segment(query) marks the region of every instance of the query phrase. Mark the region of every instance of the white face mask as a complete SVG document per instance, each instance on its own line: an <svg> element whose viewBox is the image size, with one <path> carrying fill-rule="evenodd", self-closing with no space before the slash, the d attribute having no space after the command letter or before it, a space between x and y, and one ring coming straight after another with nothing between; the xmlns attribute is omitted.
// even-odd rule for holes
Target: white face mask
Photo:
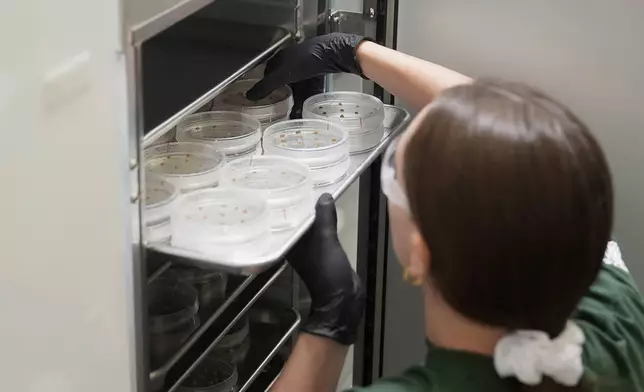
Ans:
<svg viewBox="0 0 644 392"><path fill-rule="evenodd" d="M410 212L408 200L397 178L396 162L395 153L401 137L399 136L392 141L385 151L381 168L381 185L382 191L391 203L395 205L409 213Z"/></svg>

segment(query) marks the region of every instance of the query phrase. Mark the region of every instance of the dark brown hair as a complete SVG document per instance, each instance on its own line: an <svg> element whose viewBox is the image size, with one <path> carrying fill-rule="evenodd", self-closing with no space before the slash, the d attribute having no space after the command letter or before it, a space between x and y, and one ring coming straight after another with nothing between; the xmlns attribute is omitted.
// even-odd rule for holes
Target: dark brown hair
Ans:
<svg viewBox="0 0 644 392"><path fill-rule="evenodd" d="M538 329L556 337L598 274L611 230L613 210L613 196L610 172L602 150L587 128L569 109L540 92L521 84L484 80L446 90L433 102L406 147L404 161L404 178L412 215L428 246L431 255L430 278L448 304L461 314L480 323L512 329ZM568 391L576 389L557 385L548 379L533 391Z"/></svg>

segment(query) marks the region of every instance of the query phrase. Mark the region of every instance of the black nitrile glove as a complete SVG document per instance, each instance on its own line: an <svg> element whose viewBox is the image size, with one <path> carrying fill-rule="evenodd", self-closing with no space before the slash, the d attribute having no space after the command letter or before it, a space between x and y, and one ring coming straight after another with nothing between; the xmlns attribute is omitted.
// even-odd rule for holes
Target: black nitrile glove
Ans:
<svg viewBox="0 0 644 392"><path fill-rule="evenodd" d="M247 98L251 100L258 100L267 96L273 91L283 85L287 85L328 74L335 73L353 73L364 77L356 59L356 50L358 46L365 38L354 34L333 33L326 35L315 37L289 47L279 52L267 62L263 79L247 92Z"/></svg>
<svg viewBox="0 0 644 392"><path fill-rule="evenodd" d="M291 119L298 119L302 118L302 114L303 104L305 100L314 95L319 94L324 92L324 76L320 76L308 79L290 84L293 94L293 105L290 116Z"/></svg>
<svg viewBox="0 0 644 392"><path fill-rule="evenodd" d="M337 219L334 199L326 192L319 199L316 206L316 218L314 224L288 254L287 259L309 290L312 302L309 316L303 326L302 331L331 339L343 345L355 344L358 329L364 310L364 296L358 276L351 267L347 256L340 244L337 234Z"/></svg>

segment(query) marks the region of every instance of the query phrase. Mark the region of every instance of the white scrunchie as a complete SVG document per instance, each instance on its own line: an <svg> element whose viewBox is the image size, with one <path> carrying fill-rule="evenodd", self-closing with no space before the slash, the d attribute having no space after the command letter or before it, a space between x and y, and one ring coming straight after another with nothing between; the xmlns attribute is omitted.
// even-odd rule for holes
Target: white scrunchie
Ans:
<svg viewBox="0 0 644 392"><path fill-rule="evenodd" d="M515 331L503 337L495 346L494 363L497 373L502 377L515 377L523 384L533 386L540 384L543 376L548 376L561 385L572 387L579 383L583 374L582 351L585 338L582 329L572 321L568 321L564 330L557 338L551 339L544 331L522 330Z"/></svg>

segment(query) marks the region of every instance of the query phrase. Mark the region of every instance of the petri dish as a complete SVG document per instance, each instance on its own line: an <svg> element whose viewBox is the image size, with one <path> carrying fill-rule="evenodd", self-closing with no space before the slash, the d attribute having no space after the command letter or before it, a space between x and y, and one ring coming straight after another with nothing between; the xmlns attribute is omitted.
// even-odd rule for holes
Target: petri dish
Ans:
<svg viewBox="0 0 644 392"><path fill-rule="evenodd" d="M149 173L162 177L173 184L182 192L187 192L217 185L219 181L219 172L227 160L223 154L212 147L203 143L174 142L147 148L144 152L145 166Z"/></svg>
<svg viewBox="0 0 644 392"><path fill-rule="evenodd" d="M249 322L248 318L245 314L235 324L221 340L217 344L209 354L210 355L236 365L242 363L246 356L250 347L249 328Z"/></svg>
<svg viewBox="0 0 644 392"><path fill-rule="evenodd" d="M246 98L246 92L257 83L260 79L246 79L236 81L220 94L213 99L213 109L220 110L231 110L247 114L258 120L265 127L274 122L288 117L293 105L293 95L290 87L286 86L279 87L266 97L258 101L251 101Z"/></svg>
<svg viewBox="0 0 644 392"><path fill-rule="evenodd" d="M270 213L270 223L273 231L287 230L297 227L308 217L313 213L313 186L311 178L311 171L307 165L295 159L279 156L260 156L236 160L225 165L222 171L221 184L225 187L244 189L256 193L267 200Z"/></svg>
<svg viewBox="0 0 644 392"><path fill-rule="evenodd" d="M210 357L206 357L200 362L176 390L180 392L234 392L237 386L238 374L236 366L216 358Z"/></svg>
<svg viewBox="0 0 644 392"><path fill-rule="evenodd" d="M172 233L170 219L156 223L150 224L146 224L143 230L143 237L145 242L153 244L166 243L170 240Z"/></svg>
<svg viewBox="0 0 644 392"><path fill-rule="evenodd" d="M199 268L175 265L168 271L175 276L179 282L192 285L199 293L200 310L210 311L219 306L224 301L226 292L227 282L227 276L224 272L207 270Z"/></svg>
<svg viewBox="0 0 644 392"><path fill-rule="evenodd" d="M384 125L380 127L373 130L371 130L360 133L350 133L349 142L351 154L357 154L369 151L378 145L381 141L384 135L385 131Z"/></svg>
<svg viewBox="0 0 644 392"><path fill-rule="evenodd" d="M208 144L225 154L229 159L254 153L261 141L261 126L258 120L246 114L230 111L210 111L190 115L183 119L177 126L176 139L181 142L196 142Z"/></svg>
<svg viewBox="0 0 644 392"><path fill-rule="evenodd" d="M296 159L310 167L314 186L324 186L336 182L345 176L349 166L349 136L347 131L334 123L325 120L309 119L289 120L272 125L264 131L263 146L265 155L278 155Z"/></svg>
<svg viewBox="0 0 644 392"><path fill-rule="evenodd" d="M178 190L174 184L160 176L148 172L145 176L145 213L144 218L146 225L150 225L168 220L170 219L172 204L177 198L179 194Z"/></svg>
<svg viewBox="0 0 644 392"><path fill-rule="evenodd" d="M171 332L191 323L192 319L196 316L199 308L198 295L197 291L190 285L170 279L163 278L153 281L148 287L148 310L149 328L150 332L154 334Z"/></svg>
<svg viewBox="0 0 644 392"><path fill-rule="evenodd" d="M144 241L151 243L155 243L166 242L171 237L170 219L172 204L177 198L179 194L178 189L170 182L159 176L150 173L146 173L145 180L145 205L143 218L144 224Z"/></svg>
<svg viewBox="0 0 644 392"><path fill-rule="evenodd" d="M190 285L180 283L175 280L166 278L159 278L148 285L148 314L150 346L150 361L154 369L163 365L182 345L201 324L197 313L199 309L198 294Z"/></svg>
<svg viewBox="0 0 644 392"><path fill-rule="evenodd" d="M303 107L302 117L306 119L311 118L329 120L345 128L349 132L351 153L360 153L373 148L380 142L384 133L383 123L384 119L384 105L379 99L367 94L355 92L330 92L312 96L304 102Z"/></svg>
<svg viewBox="0 0 644 392"><path fill-rule="evenodd" d="M215 189L204 189L183 195L176 203L171 216L172 232L171 244L175 246L211 254L224 262L233 262L238 259L245 259L263 255L268 249L270 238L270 215L267 200L259 195L255 191L233 188L217 188Z"/></svg>

